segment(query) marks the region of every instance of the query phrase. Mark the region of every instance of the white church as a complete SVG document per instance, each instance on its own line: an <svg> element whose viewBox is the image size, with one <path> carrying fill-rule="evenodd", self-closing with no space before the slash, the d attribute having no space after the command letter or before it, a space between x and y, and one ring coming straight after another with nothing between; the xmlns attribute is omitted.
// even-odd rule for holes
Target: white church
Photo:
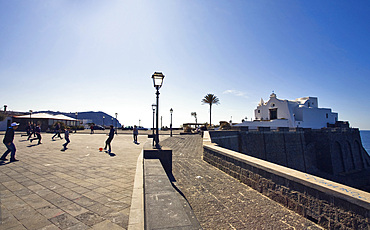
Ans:
<svg viewBox="0 0 370 230"><path fill-rule="evenodd" d="M338 114L331 111L331 108L318 108L318 97L305 97L296 99L292 101L288 100L278 99L275 93L271 93L269 101L264 102L262 98L255 111L255 121L245 121L239 124L233 126L247 126L251 129L257 129L257 127L269 127L272 129L277 129L277 127L285 127L294 128L298 127L305 128L319 129L327 127L327 124L335 124L338 119Z"/></svg>

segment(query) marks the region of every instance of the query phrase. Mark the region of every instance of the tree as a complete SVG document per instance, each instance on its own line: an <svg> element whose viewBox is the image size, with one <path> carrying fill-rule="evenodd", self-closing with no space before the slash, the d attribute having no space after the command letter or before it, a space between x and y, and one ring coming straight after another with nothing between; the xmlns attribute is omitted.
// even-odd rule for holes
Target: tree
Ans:
<svg viewBox="0 0 370 230"><path fill-rule="evenodd" d="M211 115L212 105L215 104L215 105L219 104L219 99L213 94L207 94L202 100L201 102L204 104L209 104L210 106L210 126L211 124Z"/></svg>
<svg viewBox="0 0 370 230"><path fill-rule="evenodd" d="M195 117L196 125L197 127L197 113L195 112L191 112L191 116L194 116Z"/></svg>

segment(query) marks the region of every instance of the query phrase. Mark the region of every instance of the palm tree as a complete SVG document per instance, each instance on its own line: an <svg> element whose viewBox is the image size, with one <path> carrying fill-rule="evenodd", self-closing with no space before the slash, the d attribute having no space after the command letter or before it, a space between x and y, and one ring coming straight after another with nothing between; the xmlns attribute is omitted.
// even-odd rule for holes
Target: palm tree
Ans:
<svg viewBox="0 0 370 230"><path fill-rule="evenodd" d="M210 106L210 126L211 124L211 114L212 104L217 104L215 105L219 104L219 99L213 94L207 94L202 100L201 102L204 104L209 104Z"/></svg>
<svg viewBox="0 0 370 230"><path fill-rule="evenodd" d="M191 116L194 116L195 118L196 124L196 128L198 126L197 123L197 113L195 112L191 112Z"/></svg>

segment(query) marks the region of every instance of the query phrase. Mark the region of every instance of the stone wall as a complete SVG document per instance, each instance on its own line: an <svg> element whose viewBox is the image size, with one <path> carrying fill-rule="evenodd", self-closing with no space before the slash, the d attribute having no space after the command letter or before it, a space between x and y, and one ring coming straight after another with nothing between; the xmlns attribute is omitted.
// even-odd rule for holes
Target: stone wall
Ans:
<svg viewBox="0 0 370 230"><path fill-rule="evenodd" d="M268 129L260 129L257 131L212 131L209 133L213 142L225 148L294 169L341 183L367 191L370 191L370 160L369 156L362 146L360 135L358 129L329 129L315 130L298 128L292 130L280 128L276 131L271 131Z"/></svg>
<svg viewBox="0 0 370 230"><path fill-rule="evenodd" d="M253 157L220 147L205 140L203 148L204 148L203 159L228 174L238 179L242 182L273 200L279 203L312 221L328 229L370 229L369 225L370 213L370 194L363 191L327 180L305 173L275 164Z"/></svg>

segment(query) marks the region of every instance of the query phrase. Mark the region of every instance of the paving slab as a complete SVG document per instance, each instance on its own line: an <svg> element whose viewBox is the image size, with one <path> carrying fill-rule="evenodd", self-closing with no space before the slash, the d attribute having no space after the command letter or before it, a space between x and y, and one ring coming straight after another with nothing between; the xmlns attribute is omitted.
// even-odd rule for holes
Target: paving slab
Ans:
<svg viewBox="0 0 370 230"><path fill-rule="evenodd" d="M143 144L148 140L147 136L139 135L139 145L134 144L131 135L117 134L112 142L112 154L98 151L100 147L104 147L107 136L103 132L99 134L71 133L71 141L66 151L61 151L64 140L51 140L52 134L42 133L42 144L38 145L28 141L17 132L15 136L15 144L17 149L16 158L20 161L12 163L8 161L0 162L0 186L1 216L0 229L43 229L47 230L60 229L126 229L128 225L129 212L138 156L141 152ZM0 155L7 149L0 143ZM4 139L2 133L0 139Z"/></svg>
<svg viewBox="0 0 370 230"><path fill-rule="evenodd" d="M218 169L202 160L202 138L198 135L187 135L185 136L175 136L167 139L161 142L162 145L171 148L173 152L173 173L175 180L175 184L181 191L187 199L203 229L322 229L321 227L284 207L261 194Z"/></svg>

